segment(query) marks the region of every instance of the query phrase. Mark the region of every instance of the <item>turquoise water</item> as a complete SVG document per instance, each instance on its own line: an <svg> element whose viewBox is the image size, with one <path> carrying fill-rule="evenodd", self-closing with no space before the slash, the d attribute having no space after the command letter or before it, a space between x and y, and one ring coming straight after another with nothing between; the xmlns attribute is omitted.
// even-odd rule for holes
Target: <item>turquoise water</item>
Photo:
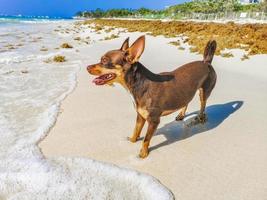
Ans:
<svg viewBox="0 0 267 200"><path fill-rule="evenodd" d="M12 24L29 23L33 23L48 22L55 21L64 20L73 19L71 18L58 18L60 17L55 18L47 16L13 16L0 15L0 26L8 25Z"/></svg>

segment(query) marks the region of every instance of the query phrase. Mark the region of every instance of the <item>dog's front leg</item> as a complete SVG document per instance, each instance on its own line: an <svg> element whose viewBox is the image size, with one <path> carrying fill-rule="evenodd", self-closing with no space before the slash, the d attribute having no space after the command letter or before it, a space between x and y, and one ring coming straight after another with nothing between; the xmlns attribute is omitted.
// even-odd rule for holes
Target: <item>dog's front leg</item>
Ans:
<svg viewBox="0 0 267 200"><path fill-rule="evenodd" d="M130 137L128 137L128 140L134 143L135 143L140 136L142 129L145 123L145 119L137 112L136 124L135 127L133 135Z"/></svg>
<svg viewBox="0 0 267 200"><path fill-rule="evenodd" d="M147 122L148 120L148 127L147 132L142 145L142 148L141 148L139 156L142 158L143 158L147 157L149 153L148 149L149 147L150 141L160 122L160 118L158 115L157 117L153 116L154 117L148 117Z"/></svg>

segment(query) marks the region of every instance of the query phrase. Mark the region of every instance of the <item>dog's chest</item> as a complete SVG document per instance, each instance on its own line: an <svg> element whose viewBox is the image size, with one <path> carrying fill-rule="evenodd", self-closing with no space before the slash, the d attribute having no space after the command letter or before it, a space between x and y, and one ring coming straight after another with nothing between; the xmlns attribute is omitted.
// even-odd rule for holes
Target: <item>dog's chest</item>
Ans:
<svg viewBox="0 0 267 200"><path fill-rule="evenodd" d="M136 103L134 98L130 91L129 91L127 87L125 87L127 92L129 95L132 101L134 107L136 110Z"/></svg>
<svg viewBox="0 0 267 200"><path fill-rule="evenodd" d="M132 94L129 92L132 102L134 106L135 109L136 107L136 103L134 98Z"/></svg>
<svg viewBox="0 0 267 200"><path fill-rule="evenodd" d="M148 119L147 118L149 114L149 113L146 109L139 107L138 106L137 111L144 119Z"/></svg>

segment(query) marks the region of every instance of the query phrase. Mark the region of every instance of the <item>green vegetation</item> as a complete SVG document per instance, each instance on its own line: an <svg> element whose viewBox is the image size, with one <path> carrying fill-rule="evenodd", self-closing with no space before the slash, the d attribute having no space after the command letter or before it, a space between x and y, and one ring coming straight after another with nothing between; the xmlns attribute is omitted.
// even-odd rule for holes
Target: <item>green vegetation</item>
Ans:
<svg viewBox="0 0 267 200"><path fill-rule="evenodd" d="M172 6L163 10L153 10L142 8L136 10L130 9L111 9L106 11L99 9L93 11L89 11L79 12L75 15L80 17L95 18L103 18L124 17L131 17L158 18L162 18L166 17L179 19L187 14L198 13L212 14L216 13L233 12L263 12L267 13L267 0L261 3L257 3L244 5L240 4L238 0L196 0L184 3Z"/></svg>

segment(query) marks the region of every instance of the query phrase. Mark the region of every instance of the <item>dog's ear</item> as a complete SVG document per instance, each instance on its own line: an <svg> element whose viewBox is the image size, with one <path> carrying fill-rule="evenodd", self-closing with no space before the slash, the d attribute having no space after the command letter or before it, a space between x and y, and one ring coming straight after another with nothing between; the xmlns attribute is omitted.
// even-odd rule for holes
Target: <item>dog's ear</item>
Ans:
<svg viewBox="0 0 267 200"><path fill-rule="evenodd" d="M145 46L145 37L144 35L140 37L132 44L132 45L127 51L129 55L129 60L132 64L138 61L142 54L144 50Z"/></svg>
<svg viewBox="0 0 267 200"><path fill-rule="evenodd" d="M129 36L123 43L120 49L120 50L125 51L128 49L129 49Z"/></svg>

